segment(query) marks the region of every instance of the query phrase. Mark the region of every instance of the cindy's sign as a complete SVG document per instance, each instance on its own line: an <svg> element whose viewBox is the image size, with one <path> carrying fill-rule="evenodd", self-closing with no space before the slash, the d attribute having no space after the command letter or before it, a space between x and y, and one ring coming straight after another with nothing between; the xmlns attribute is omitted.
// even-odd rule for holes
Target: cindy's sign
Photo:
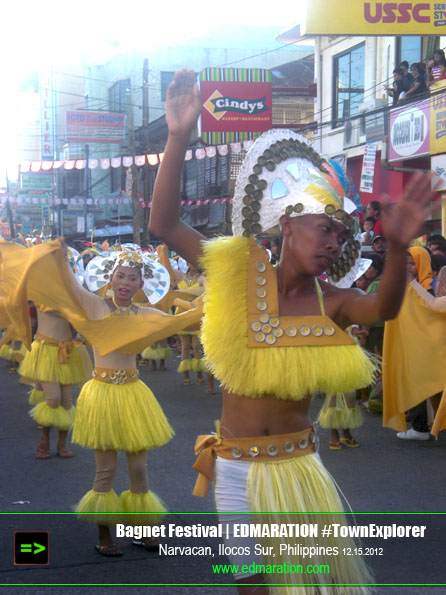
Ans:
<svg viewBox="0 0 446 595"><path fill-rule="evenodd" d="M203 70L200 76L200 86L202 101L201 128L203 140L208 143L216 144L255 138L259 134L272 127L272 91L271 76L268 71L261 69L210 69Z"/></svg>
<svg viewBox="0 0 446 595"><path fill-rule="evenodd" d="M303 34L308 35L443 35L446 30L446 3L427 1L399 2L368 0L354 0L312 0L308 5L305 23L303 27Z"/></svg>
<svg viewBox="0 0 446 595"><path fill-rule="evenodd" d="M426 155L430 153L430 102L428 98L426 100L416 103L404 108L397 108L390 111L389 140L389 162L405 160L420 156Z"/></svg>

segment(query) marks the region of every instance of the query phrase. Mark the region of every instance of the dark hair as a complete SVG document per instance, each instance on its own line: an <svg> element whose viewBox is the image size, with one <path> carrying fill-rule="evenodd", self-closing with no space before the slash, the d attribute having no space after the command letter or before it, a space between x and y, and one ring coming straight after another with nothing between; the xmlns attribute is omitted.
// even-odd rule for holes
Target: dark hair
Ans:
<svg viewBox="0 0 446 595"><path fill-rule="evenodd" d="M421 74L424 74L426 71L426 67L424 63L422 62L418 62L411 64L411 69L414 68Z"/></svg>
<svg viewBox="0 0 446 595"><path fill-rule="evenodd" d="M433 58L435 55L439 55L440 57L440 62L441 64L445 64L446 63L446 59L445 52L444 53L443 49L439 48L433 52Z"/></svg>
<svg viewBox="0 0 446 595"><path fill-rule="evenodd" d="M406 68L407 69L409 69L409 64L407 60L405 60L400 62L400 67L402 67L402 66Z"/></svg>
<svg viewBox="0 0 446 595"><path fill-rule="evenodd" d="M430 255L431 259L431 265L432 271L438 271L444 266L446 266L446 255L440 254L432 254Z"/></svg>
<svg viewBox="0 0 446 595"><path fill-rule="evenodd" d="M378 215L382 214L381 213L381 204L379 201L373 200L368 203L375 211L378 211Z"/></svg>
<svg viewBox="0 0 446 595"><path fill-rule="evenodd" d="M379 255L375 254L369 256L372 261L371 267L372 266L378 271L378 275L382 274L383 267L384 265L383 260Z"/></svg>
<svg viewBox="0 0 446 595"><path fill-rule="evenodd" d="M397 74L403 76L404 74L404 72L402 68L398 67L393 70L393 74Z"/></svg>
<svg viewBox="0 0 446 595"><path fill-rule="evenodd" d="M436 244L441 243L446 241L444 237L439 233L433 233L428 237L427 242L429 244L433 243Z"/></svg>
<svg viewBox="0 0 446 595"><path fill-rule="evenodd" d="M364 220L364 222L368 221L373 223L374 224L376 223L376 219L373 217L366 217Z"/></svg>

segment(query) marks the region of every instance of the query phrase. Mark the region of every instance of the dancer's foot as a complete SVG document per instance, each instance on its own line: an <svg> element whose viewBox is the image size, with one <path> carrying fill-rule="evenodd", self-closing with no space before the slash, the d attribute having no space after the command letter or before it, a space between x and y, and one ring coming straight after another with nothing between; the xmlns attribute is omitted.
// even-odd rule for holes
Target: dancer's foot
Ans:
<svg viewBox="0 0 446 595"><path fill-rule="evenodd" d="M75 453L64 448L59 448L58 446L57 453L60 458L71 458L75 456Z"/></svg>
<svg viewBox="0 0 446 595"><path fill-rule="evenodd" d="M40 460L48 459L52 456L51 455L49 448L45 448L45 444L44 446L42 442L43 441L39 441L37 445L35 456L36 459L42 459Z"/></svg>
<svg viewBox="0 0 446 595"><path fill-rule="evenodd" d="M122 557L123 555L122 551L121 551L115 543L110 543L112 544L96 545L95 547L96 551L100 554L105 557Z"/></svg>
<svg viewBox="0 0 446 595"><path fill-rule="evenodd" d="M134 540L132 541L132 545L143 548L144 549L150 551L158 551L159 549L160 541L156 539L147 537L144 538L140 540Z"/></svg>

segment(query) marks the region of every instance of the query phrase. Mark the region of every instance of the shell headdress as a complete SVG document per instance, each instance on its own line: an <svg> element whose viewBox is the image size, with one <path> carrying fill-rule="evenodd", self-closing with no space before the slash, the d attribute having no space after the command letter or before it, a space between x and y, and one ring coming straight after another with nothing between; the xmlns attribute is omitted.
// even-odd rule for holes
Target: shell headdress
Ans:
<svg viewBox="0 0 446 595"><path fill-rule="evenodd" d="M236 183L233 208L233 232L235 236L268 235L280 235L279 219L282 215L299 216L314 214L324 214L344 225L350 234L342 249L339 259L326 272L330 282L339 287L350 287L357 273L360 259L359 222L357 218L351 215L357 208L356 204L346 196L346 189L336 170L339 166L328 162L317 153L307 139L287 129L275 129L262 134L254 143L246 155Z"/></svg>
<svg viewBox="0 0 446 595"><path fill-rule="evenodd" d="M143 290L151 304L155 304L163 298L168 292L170 288L170 277L167 269L158 262L151 258L147 253L127 249L120 252L112 252L101 255L94 258L87 264L86 271L86 282L89 290L95 292L110 283L112 275L118 266L133 267L139 268L141 272L143 283Z"/></svg>

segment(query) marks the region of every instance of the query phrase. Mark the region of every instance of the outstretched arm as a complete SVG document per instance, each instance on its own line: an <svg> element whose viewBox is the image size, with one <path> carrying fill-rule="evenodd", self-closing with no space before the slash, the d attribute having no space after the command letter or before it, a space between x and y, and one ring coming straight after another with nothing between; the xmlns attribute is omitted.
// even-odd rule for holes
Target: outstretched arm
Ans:
<svg viewBox="0 0 446 595"><path fill-rule="evenodd" d="M194 72L183 69L175 73L174 79L167 89L166 108L166 116L169 132L165 153L157 176L154 191L149 226L149 230L189 262L197 266L201 250L201 242L205 237L180 220L180 182L185 154L191 133L195 126L201 110L201 100L198 87L195 82Z"/></svg>
<svg viewBox="0 0 446 595"><path fill-rule="evenodd" d="M377 294L364 296L351 292L347 293L342 308L342 318L356 324L369 324L377 320L389 320L396 317L403 301L407 279L407 251L411 240L418 235L426 218L438 208L437 204L430 205L430 201L438 201L440 194L431 189L431 176L418 172L412 176L399 200L392 205L387 198L384 207L382 217L383 234L387 243L387 254L383 273Z"/></svg>

